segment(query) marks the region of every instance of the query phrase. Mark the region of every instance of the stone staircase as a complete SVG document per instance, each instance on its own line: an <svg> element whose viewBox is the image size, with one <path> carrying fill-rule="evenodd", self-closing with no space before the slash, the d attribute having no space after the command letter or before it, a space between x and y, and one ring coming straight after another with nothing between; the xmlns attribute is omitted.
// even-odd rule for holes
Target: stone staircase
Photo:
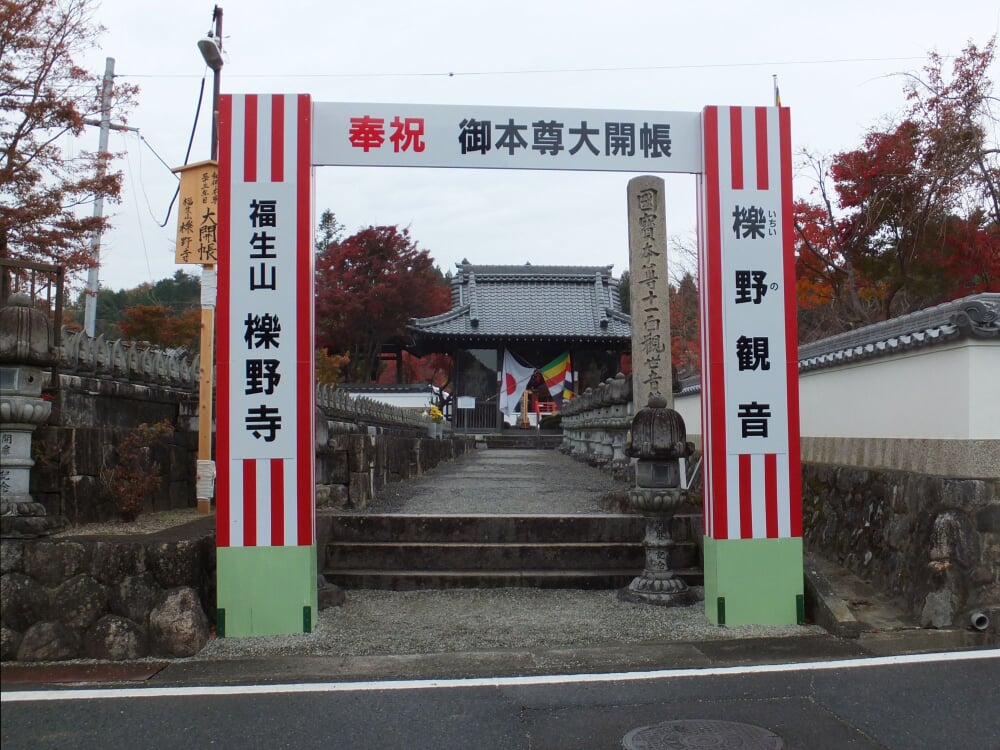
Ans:
<svg viewBox="0 0 1000 750"><path fill-rule="evenodd" d="M533 429L523 430L512 428L499 433L486 434L483 438L487 448L494 449L557 449L562 445L563 439L561 430L537 430Z"/></svg>
<svg viewBox="0 0 1000 750"><path fill-rule="evenodd" d="M628 514L562 515L388 515L330 514L322 518L328 533L323 574L328 581L345 588L405 590L455 588L522 587L588 589L624 588L644 566L643 538L645 529L644 518ZM674 555L674 568L692 585L703 582L698 553L691 529L693 517L681 516L674 519L672 534L677 542Z"/></svg>

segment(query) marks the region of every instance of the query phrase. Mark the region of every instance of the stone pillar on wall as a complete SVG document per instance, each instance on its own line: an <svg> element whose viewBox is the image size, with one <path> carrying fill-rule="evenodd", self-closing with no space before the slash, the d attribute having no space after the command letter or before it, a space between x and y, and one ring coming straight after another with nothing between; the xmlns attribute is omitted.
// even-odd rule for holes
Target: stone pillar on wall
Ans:
<svg viewBox="0 0 1000 750"><path fill-rule="evenodd" d="M12 294L0 311L0 537L33 537L47 534L65 525L64 519L48 516L44 506L34 502L29 492L30 472L34 464L31 455L32 432L47 421L51 413L51 403L42 398L43 368L53 363L52 330L46 314L32 307L30 298L24 294Z"/></svg>

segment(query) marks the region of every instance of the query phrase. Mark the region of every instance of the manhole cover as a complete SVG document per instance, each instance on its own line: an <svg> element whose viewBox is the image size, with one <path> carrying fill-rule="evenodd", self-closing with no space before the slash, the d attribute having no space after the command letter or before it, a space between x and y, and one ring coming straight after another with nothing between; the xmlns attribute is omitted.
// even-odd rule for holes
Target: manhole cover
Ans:
<svg viewBox="0 0 1000 750"><path fill-rule="evenodd" d="M623 737L624 750L685 750L706 748L724 750L783 750L784 744L780 737L769 731L753 725L731 722L707 720L676 720L633 729Z"/></svg>

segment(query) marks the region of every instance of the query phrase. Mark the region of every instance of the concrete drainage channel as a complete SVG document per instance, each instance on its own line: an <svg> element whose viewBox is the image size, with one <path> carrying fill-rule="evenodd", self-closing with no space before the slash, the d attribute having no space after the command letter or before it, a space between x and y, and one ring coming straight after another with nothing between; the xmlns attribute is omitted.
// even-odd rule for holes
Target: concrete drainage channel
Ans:
<svg viewBox="0 0 1000 750"><path fill-rule="evenodd" d="M763 728L748 724L713 720L675 720L633 729L623 737L624 750L684 750L688 748L713 748L719 750L783 750L785 744L779 736Z"/></svg>

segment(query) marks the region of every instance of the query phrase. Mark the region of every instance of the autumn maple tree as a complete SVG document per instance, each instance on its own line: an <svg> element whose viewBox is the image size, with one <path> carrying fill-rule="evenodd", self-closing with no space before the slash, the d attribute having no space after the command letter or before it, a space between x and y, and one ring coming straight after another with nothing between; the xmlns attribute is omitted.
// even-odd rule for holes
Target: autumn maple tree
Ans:
<svg viewBox="0 0 1000 750"><path fill-rule="evenodd" d="M119 326L124 337L133 341L145 342L166 349L183 347L194 353L197 349L201 326L201 314L199 308L192 308L175 315L166 305L138 305L124 310L124 317Z"/></svg>
<svg viewBox="0 0 1000 750"><path fill-rule="evenodd" d="M670 285L669 303L670 309L671 343L672 363L678 378L684 379L696 375L700 372L700 326L699 295L696 278L692 273L688 272L683 275L678 283Z"/></svg>
<svg viewBox="0 0 1000 750"><path fill-rule="evenodd" d="M93 233L104 229L108 222L86 210L98 196L115 202L120 196L121 174L108 169L107 156L84 152L70 157L58 145L65 134L80 135L86 126L85 119L100 114L100 78L80 67L73 60L92 46L103 29L93 21L93 0L5 0L0 3L0 257L62 264L70 270L87 267L91 262L88 249ZM118 120L136 92L132 86L115 86L112 105Z"/></svg>
<svg viewBox="0 0 1000 750"><path fill-rule="evenodd" d="M940 55L931 54L922 75L909 76L905 91L908 104L901 121L888 128L869 130L859 148L834 155L830 160L806 155L818 181L812 199L795 202L797 292L800 306L800 339L810 340L977 292L1000 289L1000 159L989 137L996 123L991 111L992 85L987 73L994 58L995 38L981 48L971 43L953 61L950 76Z"/></svg>
<svg viewBox="0 0 1000 750"><path fill-rule="evenodd" d="M341 241L334 241L318 254L316 260L316 344L329 352L349 355L349 378L356 381L374 382L379 376L379 355L384 344L405 335L407 322L413 317L424 317L446 311L450 305L450 292L440 272L435 268L427 251L419 249L406 228L401 230L394 226L370 226Z"/></svg>

